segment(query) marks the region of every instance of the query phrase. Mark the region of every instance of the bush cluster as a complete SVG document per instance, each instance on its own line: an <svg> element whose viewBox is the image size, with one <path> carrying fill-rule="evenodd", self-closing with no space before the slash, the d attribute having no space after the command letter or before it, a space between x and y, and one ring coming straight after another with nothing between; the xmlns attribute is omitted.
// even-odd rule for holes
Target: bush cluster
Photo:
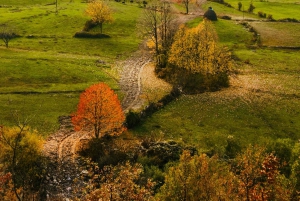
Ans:
<svg viewBox="0 0 300 201"><path fill-rule="evenodd" d="M90 32L84 31L79 31L81 32L76 32L74 36L76 38L109 38L110 36L105 34L97 33Z"/></svg>
<svg viewBox="0 0 300 201"><path fill-rule="evenodd" d="M181 90L177 88L174 87L170 93L166 95L156 103L151 103L147 106L140 112L129 111L126 116L126 125L128 129L132 128L136 126L144 119L160 109L169 103L173 100L177 98L181 95Z"/></svg>
<svg viewBox="0 0 300 201"><path fill-rule="evenodd" d="M230 8L234 7L232 5L228 3L223 0L208 0L210 1L222 4L228 7L232 7Z"/></svg>

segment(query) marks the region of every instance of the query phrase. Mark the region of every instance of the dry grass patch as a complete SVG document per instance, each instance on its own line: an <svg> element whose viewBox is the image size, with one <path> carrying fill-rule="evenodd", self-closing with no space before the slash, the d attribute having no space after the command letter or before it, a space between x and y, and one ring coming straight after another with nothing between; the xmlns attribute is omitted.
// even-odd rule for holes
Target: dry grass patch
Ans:
<svg viewBox="0 0 300 201"><path fill-rule="evenodd" d="M261 38L261 42L263 46L276 46L299 47L300 45L300 39L299 41L300 33L300 23L296 23L276 22L254 22L250 23L254 28L260 34Z"/></svg>
<svg viewBox="0 0 300 201"><path fill-rule="evenodd" d="M172 86L168 83L163 80L156 77L154 70L155 68L153 63L150 63L144 67L141 75L142 85L142 98L147 102L156 102L171 91L172 90Z"/></svg>

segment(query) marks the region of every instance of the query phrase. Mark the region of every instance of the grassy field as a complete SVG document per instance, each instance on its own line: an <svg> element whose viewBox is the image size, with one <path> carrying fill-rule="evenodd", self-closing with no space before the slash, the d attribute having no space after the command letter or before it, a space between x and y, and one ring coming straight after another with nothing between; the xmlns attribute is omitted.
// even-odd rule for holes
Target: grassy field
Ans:
<svg viewBox="0 0 300 201"><path fill-rule="evenodd" d="M260 34L261 44L264 46L283 46L296 47L300 47L300 39L299 41L300 33L300 23L292 23L274 22L270 23L262 22L250 22L252 23L248 23Z"/></svg>
<svg viewBox="0 0 300 201"><path fill-rule="evenodd" d="M299 14L300 6L300 2L296 0L286 0L288 1L280 0L270 0L261 2L260 0L253 0L253 5L255 6L254 13L255 14L256 14L260 11L265 13L267 14L271 14L275 20L283 19L288 18L294 18L300 20L300 12ZM238 9L238 2L241 2L243 6L242 10L243 10L247 11L251 2L248 0L226 0L224 1L232 5L236 10ZM235 15L238 11L234 11Z"/></svg>
<svg viewBox="0 0 300 201"><path fill-rule="evenodd" d="M298 68L299 64L298 56L300 52L288 51L256 50L255 51L241 50L234 53L241 59L239 66L239 75L231 77L231 87L217 92L211 92L195 95L184 95L180 98L152 116L142 125L132 132L142 136L151 133L154 135L160 135L166 138L194 145L201 150L217 152L222 155L227 144L227 138L232 136L238 141L240 145L245 146L250 143L263 145L278 138L289 138L296 140L300 138L300 123L299 119L300 111L299 107L300 103L300 72ZM245 64L242 62L250 60L250 64ZM272 63L269 62L271 58Z"/></svg>
<svg viewBox="0 0 300 201"><path fill-rule="evenodd" d="M196 95L184 95L147 119L144 123L132 131L135 135L144 136L151 136L161 139L169 139L193 145L202 151L223 155L229 139L234 139L242 148L250 144L259 144L264 146L279 138L289 138L295 140L300 139L300 91L299 50L288 50L260 48L253 48L252 40L253 35L237 22L220 19L214 23L219 36L220 44L228 46L232 50L235 60L237 74L231 76L230 87L217 92L208 92ZM258 23L261 27L253 23L251 23L260 33L263 45L270 45L266 42L274 41L278 46L298 46L298 26L290 23ZM209 2L204 7L215 5L213 9L220 8L226 14L231 13L230 8ZM190 27L196 26L202 19L198 18L188 23ZM265 31L270 27L274 28L273 32Z"/></svg>
<svg viewBox="0 0 300 201"><path fill-rule="evenodd" d="M0 84L0 109L1 113L0 124L11 126L15 124L13 115L16 111L24 118L32 118L30 125L44 134L51 133L58 128L57 117L63 115L68 115L76 109L79 93L92 84L98 82L106 82L122 97L119 91L117 70L114 66L116 61L128 57L133 51L137 50L141 40L136 35L136 22L142 9L137 4L125 5L115 2L110 2L114 15L115 21L111 24L104 24L103 31L111 38L93 39L80 39L72 37L77 31L81 31L88 17L83 14L87 4L80 1L59 1L57 16L55 12L55 6L52 1L0 1L0 23L12 26L20 36L9 43L10 48L6 49L4 43L0 43Z"/></svg>
<svg viewBox="0 0 300 201"><path fill-rule="evenodd" d="M0 124L13 125L17 114L22 118L31 118L30 125L46 135L56 130L58 126L57 121L58 116L71 114L75 109L80 92L93 83L103 81L107 83L120 94L117 80L119 75L114 67L115 61L128 57L138 46L140 39L136 37L136 21L142 10L136 4L124 5L111 1L110 4L114 11L115 21L111 24L104 26L104 33L108 34L111 38L97 39L79 39L72 37L76 32L81 30L88 17L83 14L86 4L79 1L59 1L59 13L55 15L55 5L49 5L52 1L31 1L11 0L8 5L6 0L0 0L0 5L7 5L0 7L0 24L9 24L15 27L21 37L11 41L9 50L5 48L3 43L0 44L0 109L1 113ZM229 47L235 59L235 66L237 74L232 74L230 87L217 92L211 92L195 95L184 95L155 114L142 124L130 132L138 136L158 136L164 139L170 139L194 145L202 151L224 153L228 138L233 138L242 146L259 143L265 144L276 138L290 138L297 141L300 137L300 90L299 51L293 50L268 49L255 47L252 41L254 35L237 22L219 19L214 24L218 33L220 43ZM274 46L299 46L298 24L284 23L261 23L251 22L260 35L263 45ZM230 15L239 18L249 18L258 19L257 15L240 12L234 9L212 2L208 2L203 6L205 10L211 5L219 15ZM298 18L295 9L298 5L286 0L282 8L274 17L285 18L285 8L294 14L294 18ZM165 89L169 90L170 86L163 83L164 90L157 81L155 87L156 93L165 93ZM145 90L149 92L152 96L145 94L150 101L157 98L152 89L146 87ZM191 27L196 25L203 19L198 17L187 24ZM142 84L153 85L152 74ZM144 68L150 75L151 67ZM98 60L104 61L105 65L99 65ZM270 4L275 5L275 1L268 0ZM234 1L227 1L234 6ZM261 2L254 2L255 6ZM264 1L261 5L268 5Z"/></svg>

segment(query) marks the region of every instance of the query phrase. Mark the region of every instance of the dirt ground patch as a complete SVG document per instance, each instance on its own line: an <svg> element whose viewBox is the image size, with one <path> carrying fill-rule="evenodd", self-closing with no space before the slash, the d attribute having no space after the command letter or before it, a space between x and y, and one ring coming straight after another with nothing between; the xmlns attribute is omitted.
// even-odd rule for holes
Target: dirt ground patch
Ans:
<svg viewBox="0 0 300 201"><path fill-rule="evenodd" d="M172 86L168 83L161 79L156 76L154 71L155 67L153 63L150 63L144 67L142 72L141 75L142 89L142 93L141 97L144 101L145 103L150 102L155 102L162 98L163 96L167 94L172 90Z"/></svg>
<svg viewBox="0 0 300 201"><path fill-rule="evenodd" d="M300 23L282 22L251 22L250 24L260 35L260 39L263 46L270 46L295 47L300 47L300 39L299 41L300 33Z"/></svg>

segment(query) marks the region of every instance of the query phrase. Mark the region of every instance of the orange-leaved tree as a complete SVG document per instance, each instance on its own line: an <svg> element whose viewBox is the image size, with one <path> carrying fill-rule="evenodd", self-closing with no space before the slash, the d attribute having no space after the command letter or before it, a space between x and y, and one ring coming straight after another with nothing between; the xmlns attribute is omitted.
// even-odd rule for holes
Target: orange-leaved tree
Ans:
<svg viewBox="0 0 300 201"><path fill-rule="evenodd" d="M124 126L125 117L119 100L117 96L114 92L109 86L104 83L99 83L91 86L84 91L80 96L77 112L72 116L72 122L75 126L75 130L89 130L93 129L96 138L102 137L105 135L119 135L126 129Z"/></svg>
<svg viewBox="0 0 300 201"><path fill-rule="evenodd" d="M101 1L93 1L90 3L89 3L87 8L85 11L86 15L90 16L92 19L92 21L100 26L100 31L102 35L102 27L103 23L108 23L113 21L112 12L110 8L109 8L107 4L100 0Z"/></svg>

